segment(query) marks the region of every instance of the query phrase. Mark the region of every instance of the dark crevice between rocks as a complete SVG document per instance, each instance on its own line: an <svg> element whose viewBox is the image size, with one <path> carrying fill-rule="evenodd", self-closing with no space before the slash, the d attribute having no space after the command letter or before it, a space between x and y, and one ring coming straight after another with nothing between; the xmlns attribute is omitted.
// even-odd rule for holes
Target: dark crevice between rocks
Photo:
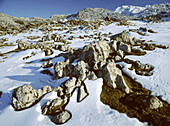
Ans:
<svg viewBox="0 0 170 126"><path fill-rule="evenodd" d="M128 74L123 73L123 76L126 83L129 87L130 89L130 93L128 94L118 89L109 87L104 81L104 83L102 87L102 91L100 97L101 102L105 104L110 106L111 109L114 109L120 112L121 113L126 113L128 117L140 119L139 120L139 121L148 123L148 125L159 126L169 126L170 122L170 104L163 100L159 97L156 97L157 99L161 101L163 106L164 107L159 107L155 109L154 109L150 107L148 102L150 98L155 98L155 97L155 96L151 95L151 91L148 90L142 87L142 86L140 83L136 82L127 75Z"/></svg>

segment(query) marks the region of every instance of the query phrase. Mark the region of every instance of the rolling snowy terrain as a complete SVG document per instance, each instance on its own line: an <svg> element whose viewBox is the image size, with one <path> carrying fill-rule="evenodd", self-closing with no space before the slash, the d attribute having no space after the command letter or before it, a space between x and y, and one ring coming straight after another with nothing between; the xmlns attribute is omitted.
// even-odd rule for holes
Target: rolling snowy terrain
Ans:
<svg viewBox="0 0 170 126"><path fill-rule="evenodd" d="M65 61L64 56L55 57L63 52L55 49L52 55L46 56L43 50L39 49L29 49L17 51L14 51L18 46L17 40L19 39L25 42L28 41L34 43L36 43L48 34L38 29L31 29L25 33L20 33L15 36L7 34L0 37L0 39L4 38L8 38L7 43L13 43L13 46L0 46L0 54L5 54L0 56L0 91L3 93L0 97L0 125L3 126L53 126L57 125L51 121L50 122L51 116L43 116L41 108L45 103L51 99L55 99L58 94L54 91L48 93L36 104L26 109L19 111L15 111L12 105L12 94L15 89L25 84L32 86L33 88L37 90L47 85L54 88L59 86L68 78L53 79L53 77L46 74L42 74L43 68L41 67L43 63L42 59L47 59L51 58L52 63L54 64L60 61ZM102 89L103 81L102 77L95 80L86 79L84 82L86 86L89 95L81 102L77 102L77 97L78 89L76 89L65 109L72 113L72 118L62 126L125 126L144 126L148 124L141 122L136 118L130 118L124 113L120 113L116 110L112 109L107 105L103 104L100 100L100 96ZM157 33L147 33L143 36L134 32L128 32L129 35L138 39L149 41L155 41L152 43L168 46L170 47L170 22L154 23L150 23L139 21L128 21L133 25L123 26L117 26L118 22L113 22L108 25L100 25L97 30L93 29L88 31L78 26L73 27L72 33L68 32L69 27L65 26L51 27L54 29L58 29L49 33L52 34L57 33L65 37L66 40L70 42L70 47L77 49L82 48L86 45L88 45L94 41L99 41L95 37L97 33L104 34L112 33L112 35L118 34L125 30L134 29L138 29L142 27L154 30ZM128 58L132 60L138 60L142 63L149 64L154 67L152 76L141 76L136 74L134 70L128 70L132 66L122 61L115 63L123 66L123 71L132 77L135 81L139 82L142 86L148 90L150 90L152 95L158 96L170 104L170 72L169 74L170 66L170 48L166 49L157 48L152 51L146 51L146 54L141 56L131 55L127 55L123 58ZM146 9L146 7L126 6L116 8L116 12L130 16L136 16ZM39 36L39 38L32 40L28 39L29 36ZM51 73L55 73L54 66L48 69ZM93 37L89 38L88 37L80 38L85 35L88 36L93 35ZM110 37L108 36L105 38L110 42ZM73 35L75 39L68 39ZM79 61L75 60L72 64L75 64ZM50 40L49 43L54 41ZM24 57L31 56L28 58ZM62 29L64 30L57 30Z"/></svg>

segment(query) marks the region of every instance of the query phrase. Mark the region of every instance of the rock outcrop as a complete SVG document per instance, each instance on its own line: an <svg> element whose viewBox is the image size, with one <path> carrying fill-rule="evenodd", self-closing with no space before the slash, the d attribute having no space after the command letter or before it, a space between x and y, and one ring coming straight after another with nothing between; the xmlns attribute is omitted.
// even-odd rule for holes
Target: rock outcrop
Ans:
<svg viewBox="0 0 170 126"><path fill-rule="evenodd" d="M93 42L87 46L84 47L82 53L81 57L80 58L85 61L85 62L89 64L90 67L93 67L95 63L96 64L98 62L102 61L106 61L107 57L108 58L111 51L110 46L104 41L101 41L97 42Z"/></svg>
<svg viewBox="0 0 170 126"><path fill-rule="evenodd" d="M129 89L124 80L120 69L117 68L115 63L114 62L111 62L107 63L104 67L102 71L102 77L104 81L105 81L107 85L111 87L120 89L121 90L127 92L125 93L129 93Z"/></svg>
<svg viewBox="0 0 170 126"><path fill-rule="evenodd" d="M131 36L128 34L128 31L124 31L121 33L117 34L110 37L112 41L113 40L116 40L130 45L134 45L134 43Z"/></svg>

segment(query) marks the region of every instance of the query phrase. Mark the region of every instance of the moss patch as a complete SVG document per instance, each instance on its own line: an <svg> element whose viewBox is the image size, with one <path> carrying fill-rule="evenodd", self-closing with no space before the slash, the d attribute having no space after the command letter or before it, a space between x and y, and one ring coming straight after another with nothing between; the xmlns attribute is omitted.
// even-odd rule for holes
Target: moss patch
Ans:
<svg viewBox="0 0 170 126"><path fill-rule="evenodd" d="M137 118L142 122L148 122L148 125L161 126L169 126L170 122L170 105L165 101L158 97L162 102L164 106L157 109L152 109L148 107L146 107L142 104L135 104L136 102L135 103L136 98L147 96L150 97L155 97L149 94L152 92L144 88L142 88L142 85L136 82L125 74L123 74L124 79L131 91L130 90L130 94L125 94L127 93L123 92L118 89L114 89L108 86L107 86L105 82L104 83L102 87L102 91L100 97L101 101L105 104L110 106L110 108L114 109L120 112L121 113L126 113L129 117L133 118ZM131 96L129 95L133 95L132 100L131 102L127 102L127 100L125 100Z"/></svg>

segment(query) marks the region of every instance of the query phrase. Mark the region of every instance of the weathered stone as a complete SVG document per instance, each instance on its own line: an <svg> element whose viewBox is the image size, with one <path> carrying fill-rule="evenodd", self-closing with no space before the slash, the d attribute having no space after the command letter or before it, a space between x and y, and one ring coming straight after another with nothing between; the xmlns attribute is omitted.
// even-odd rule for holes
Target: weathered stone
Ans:
<svg viewBox="0 0 170 126"><path fill-rule="evenodd" d="M81 102L83 100L89 95L87 91L86 85L85 85L83 81L83 84L79 87L78 92L77 98L77 102Z"/></svg>
<svg viewBox="0 0 170 126"><path fill-rule="evenodd" d="M121 56L119 57L124 58L124 52L122 50L118 50L120 51L117 51L117 56Z"/></svg>
<svg viewBox="0 0 170 126"><path fill-rule="evenodd" d="M71 49L71 47L67 44L62 44L64 45L59 45L58 48L59 51L63 51L64 52L68 51L68 53Z"/></svg>
<svg viewBox="0 0 170 126"><path fill-rule="evenodd" d="M87 74L89 70L88 71L89 68L87 67L89 67L87 63L85 63L82 59L80 62L79 60L74 68L74 70L72 74L74 76L80 80L83 81L86 79Z"/></svg>
<svg viewBox="0 0 170 126"><path fill-rule="evenodd" d="M118 48L120 42L119 42L115 40L109 43L109 44L111 48L112 52L112 53L116 53L119 49Z"/></svg>
<svg viewBox="0 0 170 126"><path fill-rule="evenodd" d="M56 124L63 124L67 122L67 121L71 119L72 116L71 113L65 110L61 112L52 117L51 121L55 123Z"/></svg>
<svg viewBox="0 0 170 126"><path fill-rule="evenodd" d="M82 53L83 54L79 57L87 63L92 67L93 67L96 62L104 61L108 58L111 51L110 47L107 43L103 41L98 41L100 42L93 42L87 46L84 47Z"/></svg>
<svg viewBox="0 0 170 126"><path fill-rule="evenodd" d="M141 30L145 32L148 32L148 28L146 28L140 27L139 30Z"/></svg>
<svg viewBox="0 0 170 126"><path fill-rule="evenodd" d="M64 91L63 87L59 86L55 88L54 87L53 91L57 92L57 96L62 97L60 96L64 96Z"/></svg>
<svg viewBox="0 0 170 126"><path fill-rule="evenodd" d="M53 51L50 49L46 49L45 51L44 49L45 55L45 56L49 56L53 54Z"/></svg>
<svg viewBox="0 0 170 126"><path fill-rule="evenodd" d="M89 71L88 75L87 76L89 80L96 80L98 78L94 72L93 71Z"/></svg>
<svg viewBox="0 0 170 126"><path fill-rule="evenodd" d="M115 62L119 62L123 59L121 57L117 55L117 56L114 57Z"/></svg>
<svg viewBox="0 0 170 126"><path fill-rule="evenodd" d="M14 90L13 95L13 99L12 104L13 102L13 108L14 106L15 110L21 110L27 108L36 103L36 101L38 101L41 97L47 93L51 92L52 90L52 88L48 86L44 86L43 88L36 90L31 87L31 86L25 84L25 85L19 87Z"/></svg>
<svg viewBox="0 0 170 126"><path fill-rule="evenodd" d="M72 94L76 87L77 87L76 82L77 79L74 77L73 77L69 79L64 82L64 92L68 95L72 95Z"/></svg>
<svg viewBox="0 0 170 126"><path fill-rule="evenodd" d="M110 37L112 39L110 40L115 40L125 43L132 45L134 45L134 43L131 36L129 35L127 31L123 31L122 33L117 34Z"/></svg>
<svg viewBox="0 0 170 126"><path fill-rule="evenodd" d="M41 67L44 68L48 68L53 66L53 64L51 60L46 60L48 61L45 61Z"/></svg>
<svg viewBox="0 0 170 126"><path fill-rule="evenodd" d="M130 53L131 51L131 46L123 43L120 43L119 49L126 53Z"/></svg>
<svg viewBox="0 0 170 126"><path fill-rule="evenodd" d="M46 41L51 41L52 39L51 33L50 35L49 33L46 37Z"/></svg>
<svg viewBox="0 0 170 126"><path fill-rule="evenodd" d="M152 109L156 109L162 107L163 107L163 105L161 101L155 96L153 96L153 97L149 99L150 105L148 106Z"/></svg>
<svg viewBox="0 0 170 126"><path fill-rule="evenodd" d="M42 110L42 114L47 115L54 115L59 112L62 112L66 105L68 101L68 98L66 97L62 99L63 98L57 97L56 99L50 100L45 104L43 105Z"/></svg>
<svg viewBox="0 0 170 126"><path fill-rule="evenodd" d="M102 74L103 79L107 84L109 86L115 88L119 88L121 90L127 92L125 93L129 93L129 88L126 84L124 80L120 69L117 68L115 63L113 62L109 62L111 63L107 63L102 72L103 72L103 76Z"/></svg>

